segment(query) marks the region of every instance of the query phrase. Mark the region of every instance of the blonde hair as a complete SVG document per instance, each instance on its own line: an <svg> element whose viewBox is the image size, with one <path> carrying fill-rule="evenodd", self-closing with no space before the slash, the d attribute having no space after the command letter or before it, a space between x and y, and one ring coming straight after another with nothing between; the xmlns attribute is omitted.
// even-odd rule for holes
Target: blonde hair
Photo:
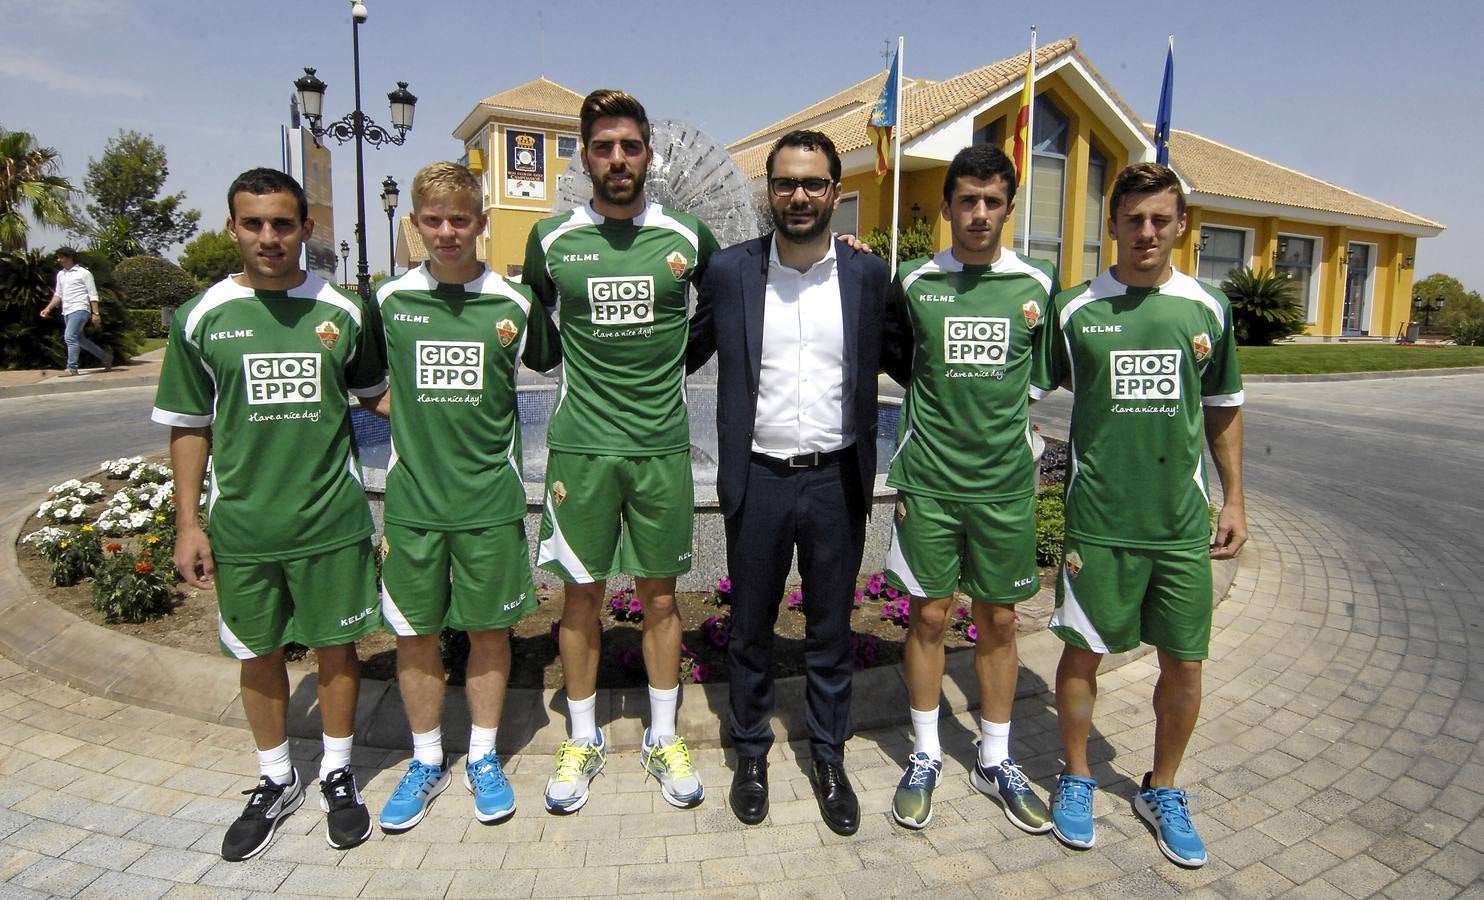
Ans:
<svg viewBox="0 0 1484 900"><path fill-rule="evenodd" d="M414 177L412 191L414 209L420 206L422 201L438 195L465 194L472 198L477 210L483 202L482 188L478 177L463 165L454 162L440 161L425 165Z"/></svg>

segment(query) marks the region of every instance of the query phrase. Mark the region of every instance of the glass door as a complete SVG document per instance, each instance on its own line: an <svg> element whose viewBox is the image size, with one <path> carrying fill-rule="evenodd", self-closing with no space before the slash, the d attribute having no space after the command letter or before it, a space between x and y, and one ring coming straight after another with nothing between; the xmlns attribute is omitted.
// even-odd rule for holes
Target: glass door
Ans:
<svg viewBox="0 0 1484 900"><path fill-rule="evenodd" d="M1366 333L1363 329L1366 322L1366 303L1370 270L1370 246L1365 244L1349 243L1347 250L1347 270L1342 323L1342 335L1361 335Z"/></svg>

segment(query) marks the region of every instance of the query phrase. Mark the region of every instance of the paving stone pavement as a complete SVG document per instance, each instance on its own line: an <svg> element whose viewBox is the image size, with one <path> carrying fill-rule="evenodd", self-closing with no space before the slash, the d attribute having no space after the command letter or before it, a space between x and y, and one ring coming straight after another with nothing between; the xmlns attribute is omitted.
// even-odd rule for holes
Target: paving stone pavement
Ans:
<svg viewBox="0 0 1484 900"><path fill-rule="evenodd" d="M1249 496L1252 537L1228 599L1219 608L1202 718L1182 772L1211 860L1202 870L1186 871L1165 861L1129 804L1154 742L1150 694L1157 671L1149 656L1103 677L1095 725L1097 846L1072 852L1046 836L1023 835L966 782L974 724L968 715L944 722L945 772L929 828L912 834L891 823L888 804L911 740L904 728L862 733L847 748L847 764L866 813L858 835L841 839L820 823L798 745L778 745L771 762L772 812L766 825L744 829L725 808L729 764L723 750L697 750L696 761L712 790L701 808L684 812L664 805L633 753L612 754L587 806L571 818L550 817L539 803L551 757L517 754L506 767L522 807L504 825L480 826L461 786L453 785L416 829L339 854L323 843L323 818L312 801L288 820L272 848L257 861L230 865L217 857L223 827L234 818L257 771L246 732L87 696L0 660L0 896L213 897L265 892L313 896L563 896L627 894L727 897L1011 896L1146 897L1185 894L1216 897L1484 897L1484 648L1476 609L1484 565L1473 540L1389 531L1384 515L1360 524L1326 520L1265 495ZM1015 746L1043 791L1060 765L1050 697L1045 691L1017 704ZM373 811L386 799L405 764L405 754L361 747L353 758ZM297 742L295 760L308 773L319 747Z"/></svg>

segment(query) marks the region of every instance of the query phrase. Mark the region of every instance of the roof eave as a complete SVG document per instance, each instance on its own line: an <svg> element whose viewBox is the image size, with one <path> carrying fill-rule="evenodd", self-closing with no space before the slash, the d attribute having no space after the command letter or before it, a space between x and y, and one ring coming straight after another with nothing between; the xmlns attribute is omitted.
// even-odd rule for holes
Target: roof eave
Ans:
<svg viewBox="0 0 1484 900"><path fill-rule="evenodd" d="M1191 191L1188 196L1189 203L1200 208L1251 216L1270 218L1275 217L1329 227L1341 224L1345 227L1424 238L1437 237L1447 227L1440 223L1407 222L1235 197L1199 191Z"/></svg>
<svg viewBox="0 0 1484 900"><path fill-rule="evenodd" d="M563 126L570 126L570 130L576 131L580 120L578 115L545 112L513 107L481 103L471 110L452 132L454 138L466 143L493 118L535 122Z"/></svg>

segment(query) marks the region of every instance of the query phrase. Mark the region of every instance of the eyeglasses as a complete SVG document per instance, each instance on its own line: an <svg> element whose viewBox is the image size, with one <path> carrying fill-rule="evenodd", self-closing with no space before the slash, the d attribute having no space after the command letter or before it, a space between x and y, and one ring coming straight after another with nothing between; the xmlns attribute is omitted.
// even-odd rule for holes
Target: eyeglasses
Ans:
<svg viewBox="0 0 1484 900"><path fill-rule="evenodd" d="M807 196L811 198L819 198L825 195L834 182L826 178L811 178L799 179L780 177L770 179L769 183L772 193L776 196L782 198L791 197L798 188L802 187Z"/></svg>

